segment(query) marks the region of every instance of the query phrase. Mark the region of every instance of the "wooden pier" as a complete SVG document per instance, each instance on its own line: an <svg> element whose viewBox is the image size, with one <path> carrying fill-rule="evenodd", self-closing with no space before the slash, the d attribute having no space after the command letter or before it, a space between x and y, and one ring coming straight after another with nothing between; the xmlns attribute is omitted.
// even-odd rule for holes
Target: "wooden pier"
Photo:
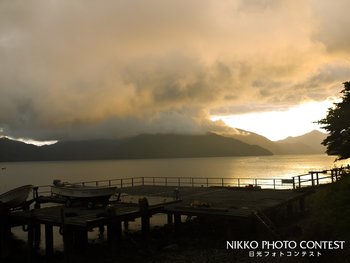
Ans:
<svg viewBox="0 0 350 263"><path fill-rule="evenodd" d="M12 226L22 226L27 233L28 253L28 262L33 262L33 253L40 243L42 224L45 230L45 253L48 261L54 252L53 235L53 227L59 227L64 246L65 261L70 263L69 256L73 248L84 249L88 246L88 231L94 228L98 228L102 231L107 230L107 237L108 245L115 246L122 237L122 223L127 227L128 222L140 218L142 233L146 235L150 229L150 220L153 215L159 213L167 215L169 225L173 225L175 230L181 228L181 216L208 218L248 226L259 224L265 227L272 236L277 238L278 234L271 220L282 210L286 211L288 217L292 213L304 213L305 199L312 189L324 182L335 182L349 170L342 169L311 172L307 175L302 175L286 179L269 179L271 183L267 184L273 189L265 189L259 184L263 179L250 179L254 183L242 185L243 179L215 178L154 178L145 177L87 182L79 182L83 185L119 185L121 200L117 202L111 202L106 206L98 206L93 209L89 209L78 205L68 208L62 205L62 200L52 197L45 187L36 188L34 208L24 211L6 211L0 208L0 248L1 258L7 258L7 243ZM276 187L288 185L290 189L283 189ZM56 203L47 207L46 202Z"/></svg>
<svg viewBox="0 0 350 263"><path fill-rule="evenodd" d="M161 213L168 215L168 223L174 225L174 229L178 229L181 225L181 215L231 220L231 222L247 222L251 223L256 211L265 212L294 201L304 198L307 193L303 192L286 191L237 189L211 187L207 188L201 187L188 187L176 188L168 186L136 186L122 189L129 199L133 197L133 194L137 194L136 202L139 196L143 196L149 200L163 200L158 203L154 202L147 206L143 206L136 203L120 203L112 204L105 207L98 207L94 209L89 209L79 206L68 208L62 205L39 208L40 198L38 199L37 208L27 211L20 211L9 213L7 219L7 232L10 227L24 225L27 232L28 254L28 262L33 262L33 254L36 248L40 244L41 230L41 225L44 225L45 233L45 253L48 259L52 256L54 251L53 236L53 226L59 227L62 235L64 246L64 252L67 258L66 262L69 262L69 256L73 249L85 249L88 244L88 231L94 228L107 229L107 240L110 245L116 245L122 236L122 223L141 218L142 231L146 236L150 229L150 219L154 214ZM181 199L176 200L175 193L173 198L158 193L175 192ZM6 242L5 238L2 243L5 250Z"/></svg>

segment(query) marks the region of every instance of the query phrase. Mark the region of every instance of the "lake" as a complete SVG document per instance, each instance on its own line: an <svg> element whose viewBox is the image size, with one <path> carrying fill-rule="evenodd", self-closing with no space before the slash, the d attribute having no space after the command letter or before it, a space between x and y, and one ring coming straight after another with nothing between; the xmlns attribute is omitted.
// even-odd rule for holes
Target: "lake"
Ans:
<svg viewBox="0 0 350 263"><path fill-rule="evenodd" d="M289 178L293 176L306 173L311 170L321 170L343 165L349 163L345 161L334 163L335 157L324 155L276 155L275 156L245 157L192 158L161 159L125 160L98 161L26 162L0 163L0 176L1 180L0 193L18 186L26 184L41 185L46 185L51 184L54 179L73 182L134 177L148 177L152 176L159 177L215 177L219 178L223 177L232 178Z"/></svg>

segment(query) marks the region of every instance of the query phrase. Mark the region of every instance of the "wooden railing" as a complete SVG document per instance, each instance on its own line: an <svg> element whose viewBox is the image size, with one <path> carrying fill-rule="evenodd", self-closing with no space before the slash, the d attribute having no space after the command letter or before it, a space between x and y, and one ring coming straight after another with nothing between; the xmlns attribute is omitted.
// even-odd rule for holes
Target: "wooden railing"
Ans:
<svg viewBox="0 0 350 263"><path fill-rule="evenodd" d="M100 180L77 182L73 184L85 186L106 186L122 188L141 186L160 186L183 187L224 187L251 188L255 189L259 188L268 189L296 189L305 187L316 186L322 184L335 182L342 176L349 171L349 167L345 168L336 168L328 170L316 171L311 171L307 174L300 175L289 178L229 178L199 177L139 177L123 178L104 180ZM50 185L39 186L38 194L45 195L51 194Z"/></svg>
<svg viewBox="0 0 350 263"><path fill-rule="evenodd" d="M295 176L291 177L293 178L293 189L301 188L306 187L313 187L322 184L332 183L338 180L343 176L346 174L349 174L350 170L350 166L346 166L348 167L335 168L327 170L315 171L311 171L307 174Z"/></svg>

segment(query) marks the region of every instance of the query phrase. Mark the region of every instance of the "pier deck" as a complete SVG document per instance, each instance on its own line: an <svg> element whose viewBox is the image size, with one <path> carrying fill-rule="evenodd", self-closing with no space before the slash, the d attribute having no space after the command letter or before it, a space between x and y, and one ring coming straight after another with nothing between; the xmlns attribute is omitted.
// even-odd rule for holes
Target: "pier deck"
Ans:
<svg viewBox="0 0 350 263"><path fill-rule="evenodd" d="M2 233L7 232L5 222L9 223L8 227L19 225L27 225L29 254L28 258L30 259L36 245L40 243L40 225L45 225L45 250L47 256L53 255L53 227L58 225L62 230L65 253L69 254L74 241L78 245L86 247L88 242L87 233L90 229L97 227L101 229L107 228L107 240L109 244L113 244L122 237L122 222L126 223L141 218L141 229L144 234L148 234L150 227L150 218L155 214L160 213L167 214L169 224L174 224L175 230L181 225L181 216L200 216L206 218L211 218L240 222L252 223L256 212L265 212L278 210L278 207L286 206L304 199L309 191L252 189L228 187L189 187L155 186L142 185L144 186L125 187L121 189L121 202L112 203L106 207L97 207L90 209L78 205L68 208L63 205L58 205L46 207L40 203L40 197L36 200L36 209L25 211L12 212L2 219ZM147 197L148 205L139 204L139 198ZM4 233L0 243L4 246L7 242ZM44 197L41 201L45 202L52 199Z"/></svg>
<svg viewBox="0 0 350 263"><path fill-rule="evenodd" d="M232 226L254 228L256 222L265 227L273 237L278 237L279 234L272 221L277 221L284 217L288 218L297 211L303 213L305 205L304 198L321 184L333 183L349 173L349 166L320 171L312 171L304 175L295 176L290 179L278 178L211 178L160 177L139 177L75 183L84 186L113 186L119 189L118 198L110 203L107 207L99 206L89 209L80 204L68 208L62 205L66 201L51 194L49 185L34 188L33 197L30 203L35 202L34 209L26 211L10 211L0 204L0 259L8 257L8 245L12 226L24 225L24 230L28 232L28 262L33 262L33 253L40 243L41 233L41 225L45 225L45 247L46 255L49 259L53 254L54 247L53 240L53 226L59 227L62 235L66 262L68 262L70 252L73 246L79 246L86 247L88 243L88 230L98 227L101 233L107 227L107 240L109 244L113 244L122 237L122 221L127 229L128 222L140 218L142 234L147 234L150 229L150 219L154 214L162 213L167 215L168 223L173 225L175 230L180 226L182 215L206 218L211 218L228 228Z"/></svg>
<svg viewBox="0 0 350 263"><path fill-rule="evenodd" d="M69 208L62 206L57 206L45 207L28 211L22 211L11 213L11 220L18 224L27 222L29 219L33 219L38 223L58 226L62 225L62 217L64 217L64 224L69 225L90 228L96 227L107 224L111 219L119 221L130 221L142 216L138 202L139 198L146 197L149 203L148 212L151 215L157 213L179 213L185 215L189 214L212 215L231 217L250 217L254 211L265 211L276 208L289 202L303 198L309 192L304 192L289 190L281 190L261 189L257 190L222 187L181 187L179 188L167 186L136 186L134 187L127 187L122 189L121 203L110 204L109 211L101 206L94 209L87 209L80 206L76 206ZM177 195L178 201L174 196ZM61 209L65 214L62 215Z"/></svg>
<svg viewBox="0 0 350 263"><path fill-rule="evenodd" d="M176 195L175 191L178 191L177 196L183 201L180 203L169 204L164 206L164 211L168 213L179 213L185 215L212 215L228 217L249 217L256 211L260 211L265 212L294 201L303 199L310 191L277 190L267 189L254 189L223 187L181 187L179 188L167 186L135 186L137 187L123 188L123 192L132 195L134 194L154 197L158 196L165 196L170 197Z"/></svg>

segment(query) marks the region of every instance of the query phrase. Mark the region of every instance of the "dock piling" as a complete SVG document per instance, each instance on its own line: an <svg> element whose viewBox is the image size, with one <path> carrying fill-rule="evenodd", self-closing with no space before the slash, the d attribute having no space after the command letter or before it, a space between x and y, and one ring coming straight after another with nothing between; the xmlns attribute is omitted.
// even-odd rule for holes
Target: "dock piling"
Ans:
<svg viewBox="0 0 350 263"><path fill-rule="evenodd" d="M53 253L53 249L54 245L53 240L53 226L49 224L45 224L45 253L47 258L48 258L52 257Z"/></svg>
<svg viewBox="0 0 350 263"><path fill-rule="evenodd" d="M177 213L174 213L174 223L175 231L179 230L181 225L181 214Z"/></svg>
<svg viewBox="0 0 350 263"><path fill-rule="evenodd" d="M129 230L129 222L130 221L126 220L124 221L123 222L124 230L127 231Z"/></svg>
<svg viewBox="0 0 350 263"><path fill-rule="evenodd" d="M107 241L109 245L111 247L117 243L117 241L121 239L122 234L122 230L121 221L117 220L113 220L111 217L111 221L107 224Z"/></svg>
<svg viewBox="0 0 350 263"><path fill-rule="evenodd" d="M73 237L71 229L65 223L65 212L63 206L60 210L61 222L61 231L63 240L63 244L64 252L65 263L69 263L70 261L70 252L72 247L73 241Z"/></svg>
<svg viewBox="0 0 350 263"><path fill-rule="evenodd" d="M170 225L174 224L173 223L173 214L172 213L168 213L167 216L167 223Z"/></svg>
<svg viewBox="0 0 350 263"><path fill-rule="evenodd" d="M31 212L30 218L28 224L28 228L27 241L28 239L27 246L27 257L28 263L32 263L33 261L34 254L35 230L33 216Z"/></svg>
<svg viewBox="0 0 350 263"><path fill-rule="evenodd" d="M150 230L150 215L148 210L149 206L149 204L147 198L143 198L139 199L139 205L141 213L141 221L142 233L144 234L148 234Z"/></svg>
<svg viewBox="0 0 350 263"><path fill-rule="evenodd" d="M150 219L149 215L147 211L143 212L143 214L141 218L141 223L142 233L144 234L148 234L150 230Z"/></svg>
<svg viewBox="0 0 350 263"><path fill-rule="evenodd" d="M85 251L88 245L88 233L86 228L78 227L80 228L75 228L73 232L74 247L79 250L81 251Z"/></svg>
<svg viewBox="0 0 350 263"><path fill-rule="evenodd" d="M8 212L3 203L1 201L0 204L0 259L3 259L9 256L9 250L8 239L11 231L8 216Z"/></svg>

